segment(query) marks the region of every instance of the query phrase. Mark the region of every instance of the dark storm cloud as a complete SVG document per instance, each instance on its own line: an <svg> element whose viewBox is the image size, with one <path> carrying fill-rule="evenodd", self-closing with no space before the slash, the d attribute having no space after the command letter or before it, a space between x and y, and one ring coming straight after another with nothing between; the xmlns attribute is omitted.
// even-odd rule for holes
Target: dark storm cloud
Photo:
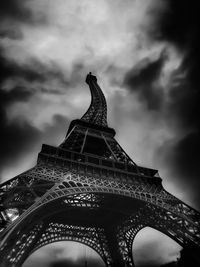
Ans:
<svg viewBox="0 0 200 267"><path fill-rule="evenodd" d="M8 105L17 101L22 101L20 102L26 101L32 95L24 88L16 88L10 92L6 92L0 89L0 131L1 135L0 142L0 159L1 157L0 166L0 171L10 165L12 165L12 161L16 160L21 155L26 151L29 151L32 147L33 143L39 138L39 131L27 123L20 124L16 122L9 123L7 119L6 113L6 109Z"/></svg>
<svg viewBox="0 0 200 267"><path fill-rule="evenodd" d="M190 3L186 0L167 0L168 9L163 15L160 22L159 33L157 36L162 39L170 41L174 43L179 47L186 48L190 47L192 42L195 46L195 42L199 37L199 24L200 20L199 13L199 4L196 0Z"/></svg>
<svg viewBox="0 0 200 267"><path fill-rule="evenodd" d="M155 28L157 31L154 37L156 41L160 40L169 42L174 45L184 56L182 64L172 76L174 83L171 84L169 91L167 104L165 106L165 118L163 114L163 120L173 121L178 131L178 141L167 142L162 145L159 150L163 155L163 159L170 170L175 179L189 189L191 198L195 201L196 207L200 208L200 198L199 194L200 186L200 172L198 166L200 162L200 122L199 117L200 111L200 107L199 103L200 99L200 73L199 69L200 63L200 33L199 29L200 21L198 2L194 1L190 4L185 0L168 0L169 10L161 16L159 26ZM152 107L160 112L159 107L162 107L162 95L159 90L155 90L154 83L161 73L162 64L163 60L159 59L158 61L147 64L139 71L135 71L135 67L126 74L125 82L132 90L136 91L142 101L146 103L150 112ZM178 78L180 76L183 78Z"/></svg>
<svg viewBox="0 0 200 267"><path fill-rule="evenodd" d="M22 78L26 79L30 81L38 80L42 80L44 79L43 75L39 72L37 72L27 68L26 66L20 66L13 62L11 62L4 57L3 55L3 51L0 51L0 83L2 87L2 83L8 78ZM34 64L33 65L34 67Z"/></svg>
<svg viewBox="0 0 200 267"><path fill-rule="evenodd" d="M176 117L177 121L181 128L188 132L178 142L174 144L168 152L168 159L171 163L174 171L182 182L188 182L191 193L199 209L200 207L200 198L199 194L200 186L200 172L198 166L200 162L200 119L199 121L200 107L199 103L200 99L200 73L199 69L200 63L200 33L199 29L200 21L198 1L194 1L190 4L185 0L184 1L180 0L175 1L171 0L169 13L164 16L162 21L160 30L162 39L167 40L175 44L186 55L182 65L182 72L188 74L179 86L172 88L170 98L170 102L169 107L170 113Z"/></svg>
<svg viewBox="0 0 200 267"><path fill-rule="evenodd" d="M26 8L24 6L25 1L23 0L8 0L4 1L0 1L0 15L1 19L4 18L14 18L18 20L27 20L31 15L30 11Z"/></svg>
<svg viewBox="0 0 200 267"><path fill-rule="evenodd" d="M200 62L200 34L199 27L200 23L199 8L198 1L193 1L190 5L187 0L168 0L169 8L168 12L162 17L159 30L161 39L169 41L177 46L185 55L185 57L180 71L187 74L184 80L176 87L172 87L170 99L171 103L170 108L173 108L173 111L178 117L183 126L193 129L195 128L200 130L200 124L199 115L200 108L199 104L200 94L200 78L199 80L200 74L199 68Z"/></svg>
<svg viewBox="0 0 200 267"><path fill-rule="evenodd" d="M33 64L34 68L32 69L25 66L19 66L10 62L4 58L2 53L0 56L0 123L0 156L1 160L0 163L0 171L10 166L11 166L27 153L29 153L33 150L35 145L40 143L44 135L48 139L48 135L50 135L55 131L47 125L44 132L41 131L33 126L27 121L20 122L17 119L10 121L7 116L7 108L16 103L28 102L32 96L36 93L36 91L22 85L18 82L9 90L5 90L3 87L5 82L10 79L13 80L22 79L30 84L37 81L42 87L36 88L37 92L48 94L60 94L59 90L52 88L49 89L42 86L49 79L57 79L62 82L65 83L64 79L61 73L57 69L50 70L42 66L38 63ZM60 125L64 125L64 119L60 116L54 116L54 126L60 129ZM51 129L51 133L47 132Z"/></svg>
<svg viewBox="0 0 200 267"><path fill-rule="evenodd" d="M191 69L188 75L182 84L177 87L171 89L170 100L168 110L168 114L175 120L176 124L179 128L179 131L183 132L182 136L177 141L170 144L164 144L161 148L165 154L164 159L170 166L171 171L174 177L183 185L190 191L190 195L197 208L200 209L200 198L199 194L200 186L200 172L199 168L200 158L200 119L199 121L200 107L199 102L200 98L200 94L199 90L200 86L195 80L191 78L190 73Z"/></svg>
<svg viewBox="0 0 200 267"><path fill-rule="evenodd" d="M191 4L186 0L167 0L168 8L159 18L155 33L151 32L153 42L163 41L173 45L183 56L183 60L181 66L171 74L172 81L167 93L168 97L167 102L162 93L165 88L161 90L156 86L156 82L162 74L161 71L166 58L164 54L157 60L153 62L148 60L140 62L138 66L134 66L125 76L124 82L127 87L138 95L141 102L147 107L149 112L156 111L162 116L164 120L175 126L178 131L176 140L172 140L163 143L156 153L163 156L164 165L169 169L171 174L177 182L185 186L181 188L188 188L191 197L198 208L200 209L200 198L199 194L200 186L200 172L198 166L200 162L200 118L199 120L200 108L199 102L200 100L200 73L199 69L200 63L200 33L199 29L200 21L198 2L194 0Z"/></svg>
<svg viewBox="0 0 200 267"><path fill-rule="evenodd" d="M185 53L185 57L183 62L181 71L187 73L187 75L180 85L176 88L172 88L171 93L171 104L170 108L174 107L173 108L174 113L177 115L184 126L192 129L196 128L196 129L200 130L200 124L199 115L200 108L199 104L200 94L200 73L199 69L200 63L200 34L199 27L200 23L199 8L198 1L194 1L190 5L187 0L176 0L178 1L168 0L170 10L163 17L161 21L160 28L160 35L161 39L169 41L176 45L180 49Z"/></svg>
<svg viewBox="0 0 200 267"><path fill-rule="evenodd" d="M6 107L6 103L11 103L14 93L11 98L10 95L3 95L0 90L0 99L7 99L4 102L0 101L0 122L1 120L0 129L1 136L0 141L0 176L2 171L14 166L23 159L24 163L26 160L26 155L35 151L35 162L37 154L40 150L42 142L53 145L58 145L58 143L54 143L60 138L60 135L64 135L67 129L68 122L66 118L62 116L58 115L54 115L53 119L53 123L49 126L48 123L43 131L37 129L27 122L20 123L17 121L8 122L6 117L6 113L4 109ZM18 100L22 101L26 101L28 96L22 92L21 93L17 92L15 100L13 102ZM0 178L1 181L1 175Z"/></svg>
<svg viewBox="0 0 200 267"><path fill-rule="evenodd" d="M26 0L4 0L0 1L0 13L1 23L4 23L4 20L9 26L11 21L15 22L19 22L31 24L38 24L44 23L46 22L46 18L38 12L37 14L34 14L31 9L32 8L29 8L27 4L28 4ZM13 27L16 25L12 24Z"/></svg>
<svg viewBox="0 0 200 267"><path fill-rule="evenodd" d="M175 153L172 152L171 156L173 157L171 159L179 169L179 173L183 176L186 176L191 182L194 177L196 182L197 180L199 184L198 177L200 177L200 171L199 166L200 158L199 154L200 148L200 144L199 133L197 132L192 132L182 139L174 146L173 150ZM196 188L197 191L200 188Z"/></svg>
<svg viewBox="0 0 200 267"><path fill-rule="evenodd" d="M41 63L36 60L32 59L30 60L28 64L23 65L19 65L16 63L12 61L10 61L4 57L4 49L0 50L0 87L2 88L3 84L8 80L10 79L13 81L17 80L18 85L20 86L19 79L26 81L30 83L31 90L32 90L31 83L32 82L39 82L41 86L37 88L37 92L38 91L44 92L49 91L42 86L48 81L51 79L57 80L65 86L69 86L69 82L67 81L59 67L54 64L51 64L47 66L42 65ZM59 88L50 88L51 93L59 94L60 92ZM30 91L30 88L26 87L27 88L21 88L21 90Z"/></svg>
<svg viewBox="0 0 200 267"><path fill-rule="evenodd" d="M156 152L158 156L158 161L162 160L161 161L168 167L169 171L168 173L172 176L176 185L180 187L183 191L187 191L193 206L199 210L200 208L200 198L199 194L200 186L200 172L199 167L200 157L199 153L200 149L200 134L198 130L194 131L191 131L191 133L187 134L183 137L179 139L179 141L164 142L159 148Z"/></svg>
<svg viewBox="0 0 200 267"><path fill-rule="evenodd" d="M1 88L2 84L4 80L15 75L21 75L25 76L25 71L20 70L17 66L11 65L1 56L0 71L0 131L1 135L0 142L0 156L1 160L0 165L0 170L12 164L11 162L18 158L25 151L31 149L33 141L39 138L39 134L38 130L32 127L27 123L23 123L23 125L19 125L18 122L9 123L7 117L6 112L6 108L10 105L18 101L23 102L27 101L31 97L32 93L25 88L21 87L17 87L10 91L6 91Z"/></svg>
<svg viewBox="0 0 200 267"><path fill-rule="evenodd" d="M132 91L136 92L138 95L141 101L143 101L146 105L148 109L153 110L159 110L162 104L163 94L162 90L161 90L156 86L156 82L160 75L164 61L165 61L165 56L163 52L160 57L156 60L152 62L148 59L143 60L126 74L124 81L125 86L126 86Z"/></svg>
<svg viewBox="0 0 200 267"><path fill-rule="evenodd" d="M21 29L21 25L40 25L44 24L43 25L47 23L47 20L45 16L38 11L39 12L33 12L29 6L26 0L2 0L4 1L0 1L0 37L3 38L7 38L15 40L22 40L23 38L23 34Z"/></svg>
<svg viewBox="0 0 200 267"><path fill-rule="evenodd" d="M168 108L173 115L178 119L181 127L192 130L199 129L200 124L199 117L200 108L199 103L200 92L198 87L200 84L196 83L193 79L190 79L190 75L189 74L176 86L172 86L169 95L169 104Z"/></svg>

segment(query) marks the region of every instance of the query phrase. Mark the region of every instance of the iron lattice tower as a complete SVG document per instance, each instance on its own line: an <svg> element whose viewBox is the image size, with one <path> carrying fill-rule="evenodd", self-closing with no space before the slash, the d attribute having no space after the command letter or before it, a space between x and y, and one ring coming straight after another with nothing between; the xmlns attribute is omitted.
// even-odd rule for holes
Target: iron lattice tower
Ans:
<svg viewBox="0 0 200 267"><path fill-rule="evenodd" d="M115 130L107 126L107 109L105 97L97 83L97 78L90 73L85 80L91 89L92 100L89 108L80 120L73 120L70 125L64 142L58 147L43 145L38 157L37 165L31 169L2 184L0 188L0 241L0 267L16 267L21 266L27 257L39 248L50 243L63 240L77 241L90 246L101 256L107 267L113 266L117 267L134 266L132 251L132 246L136 233L145 226L149 226L169 236L182 246L190 248L192 256L198 260L198 254L200 246L200 214L196 211L166 191L162 186L157 170L137 166L121 147L114 138Z"/></svg>

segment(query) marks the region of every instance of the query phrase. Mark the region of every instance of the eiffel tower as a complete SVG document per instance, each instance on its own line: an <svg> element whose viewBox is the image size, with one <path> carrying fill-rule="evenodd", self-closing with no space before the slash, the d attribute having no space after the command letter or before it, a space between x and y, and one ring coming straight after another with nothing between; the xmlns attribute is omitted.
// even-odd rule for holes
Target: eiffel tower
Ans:
<svg viewBox="0 0 200 267"><path fill-rule="evenodd" d="M105 98L97 82L97 78L89 72L86 78L86 82L89 86L92 98L90 106L81 119L72 120L65 139L58 147L43 145L35 167L0 185L0 241L0 267L15 267L22 266L23 262L35 251L48 244L59 241L74 241L82 243L94 249L101 257L107 267L121 267L134 266L134 255L132 255L132 244L138 231L147 226L154 228L170 237L183 247L190 249L191 255L199 264L200 240L200 214L195 210L166 191L163 187L157 170L136 165L114 138L115 130L107 126L107 107Z"/></svg>

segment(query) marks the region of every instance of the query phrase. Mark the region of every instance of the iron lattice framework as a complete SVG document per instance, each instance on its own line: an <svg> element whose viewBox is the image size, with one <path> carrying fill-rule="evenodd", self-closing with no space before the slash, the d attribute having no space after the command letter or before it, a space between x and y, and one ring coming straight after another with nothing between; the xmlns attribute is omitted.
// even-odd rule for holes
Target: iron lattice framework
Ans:
<svg viewBox="0 0 200 267"><path fill-rule="evenodd" d="M132 251L132 246L136 233L144 227L150 226L166 234L182 246L190 248L191 254L198 260L198 254L200 246L200 214L196 211L169 193L163 188L157 170L137 166L125 152L114 138L115 131L107 126L107 110L105 97L97 83L97 78L90 73L86 79L91 91L92 99L90 107L81 119L72 121L64 142L58 147L43 145L38 157L37 165L33 168L0 185L0 238L1 242L0 249L0 261L2 267L14 267L21 266L27 257L39 248L50 243L63 240L68 240L80 242L91 247L101 256L107 267L115 266L120 267L134 266Z"/></svg>

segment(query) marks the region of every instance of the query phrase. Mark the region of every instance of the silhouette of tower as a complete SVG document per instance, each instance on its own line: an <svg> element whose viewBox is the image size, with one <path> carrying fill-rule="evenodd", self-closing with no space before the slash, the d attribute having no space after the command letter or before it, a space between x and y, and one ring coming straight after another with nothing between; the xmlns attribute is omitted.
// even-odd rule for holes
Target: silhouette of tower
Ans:
<svg viewBox="0 0 200 267"><path fill-rule="evenodd" d="M132 251L132 245L135 236L139 230L146 226L154 228L167 235L183 246L191 247L191 255L198 257L200 242L200 214L196 211L166 191L162 186L157 170L136 165L114 138L115 130L107 126L107 109L105 97L97 83L96 77L91 74L87 75L86 82L90 87L92 98L90 106L81 119L73 120L70 125L65 139L61 145L57 147L43 145L38 157L37 165L31 169L2 184L0 188L1 207L0 228L0 267L12 267L21 266L27 257L42 246L58 241L67 240L80 242L91 247L101 256L107 267L113 266L117 267L134 266Z"/></svg>

